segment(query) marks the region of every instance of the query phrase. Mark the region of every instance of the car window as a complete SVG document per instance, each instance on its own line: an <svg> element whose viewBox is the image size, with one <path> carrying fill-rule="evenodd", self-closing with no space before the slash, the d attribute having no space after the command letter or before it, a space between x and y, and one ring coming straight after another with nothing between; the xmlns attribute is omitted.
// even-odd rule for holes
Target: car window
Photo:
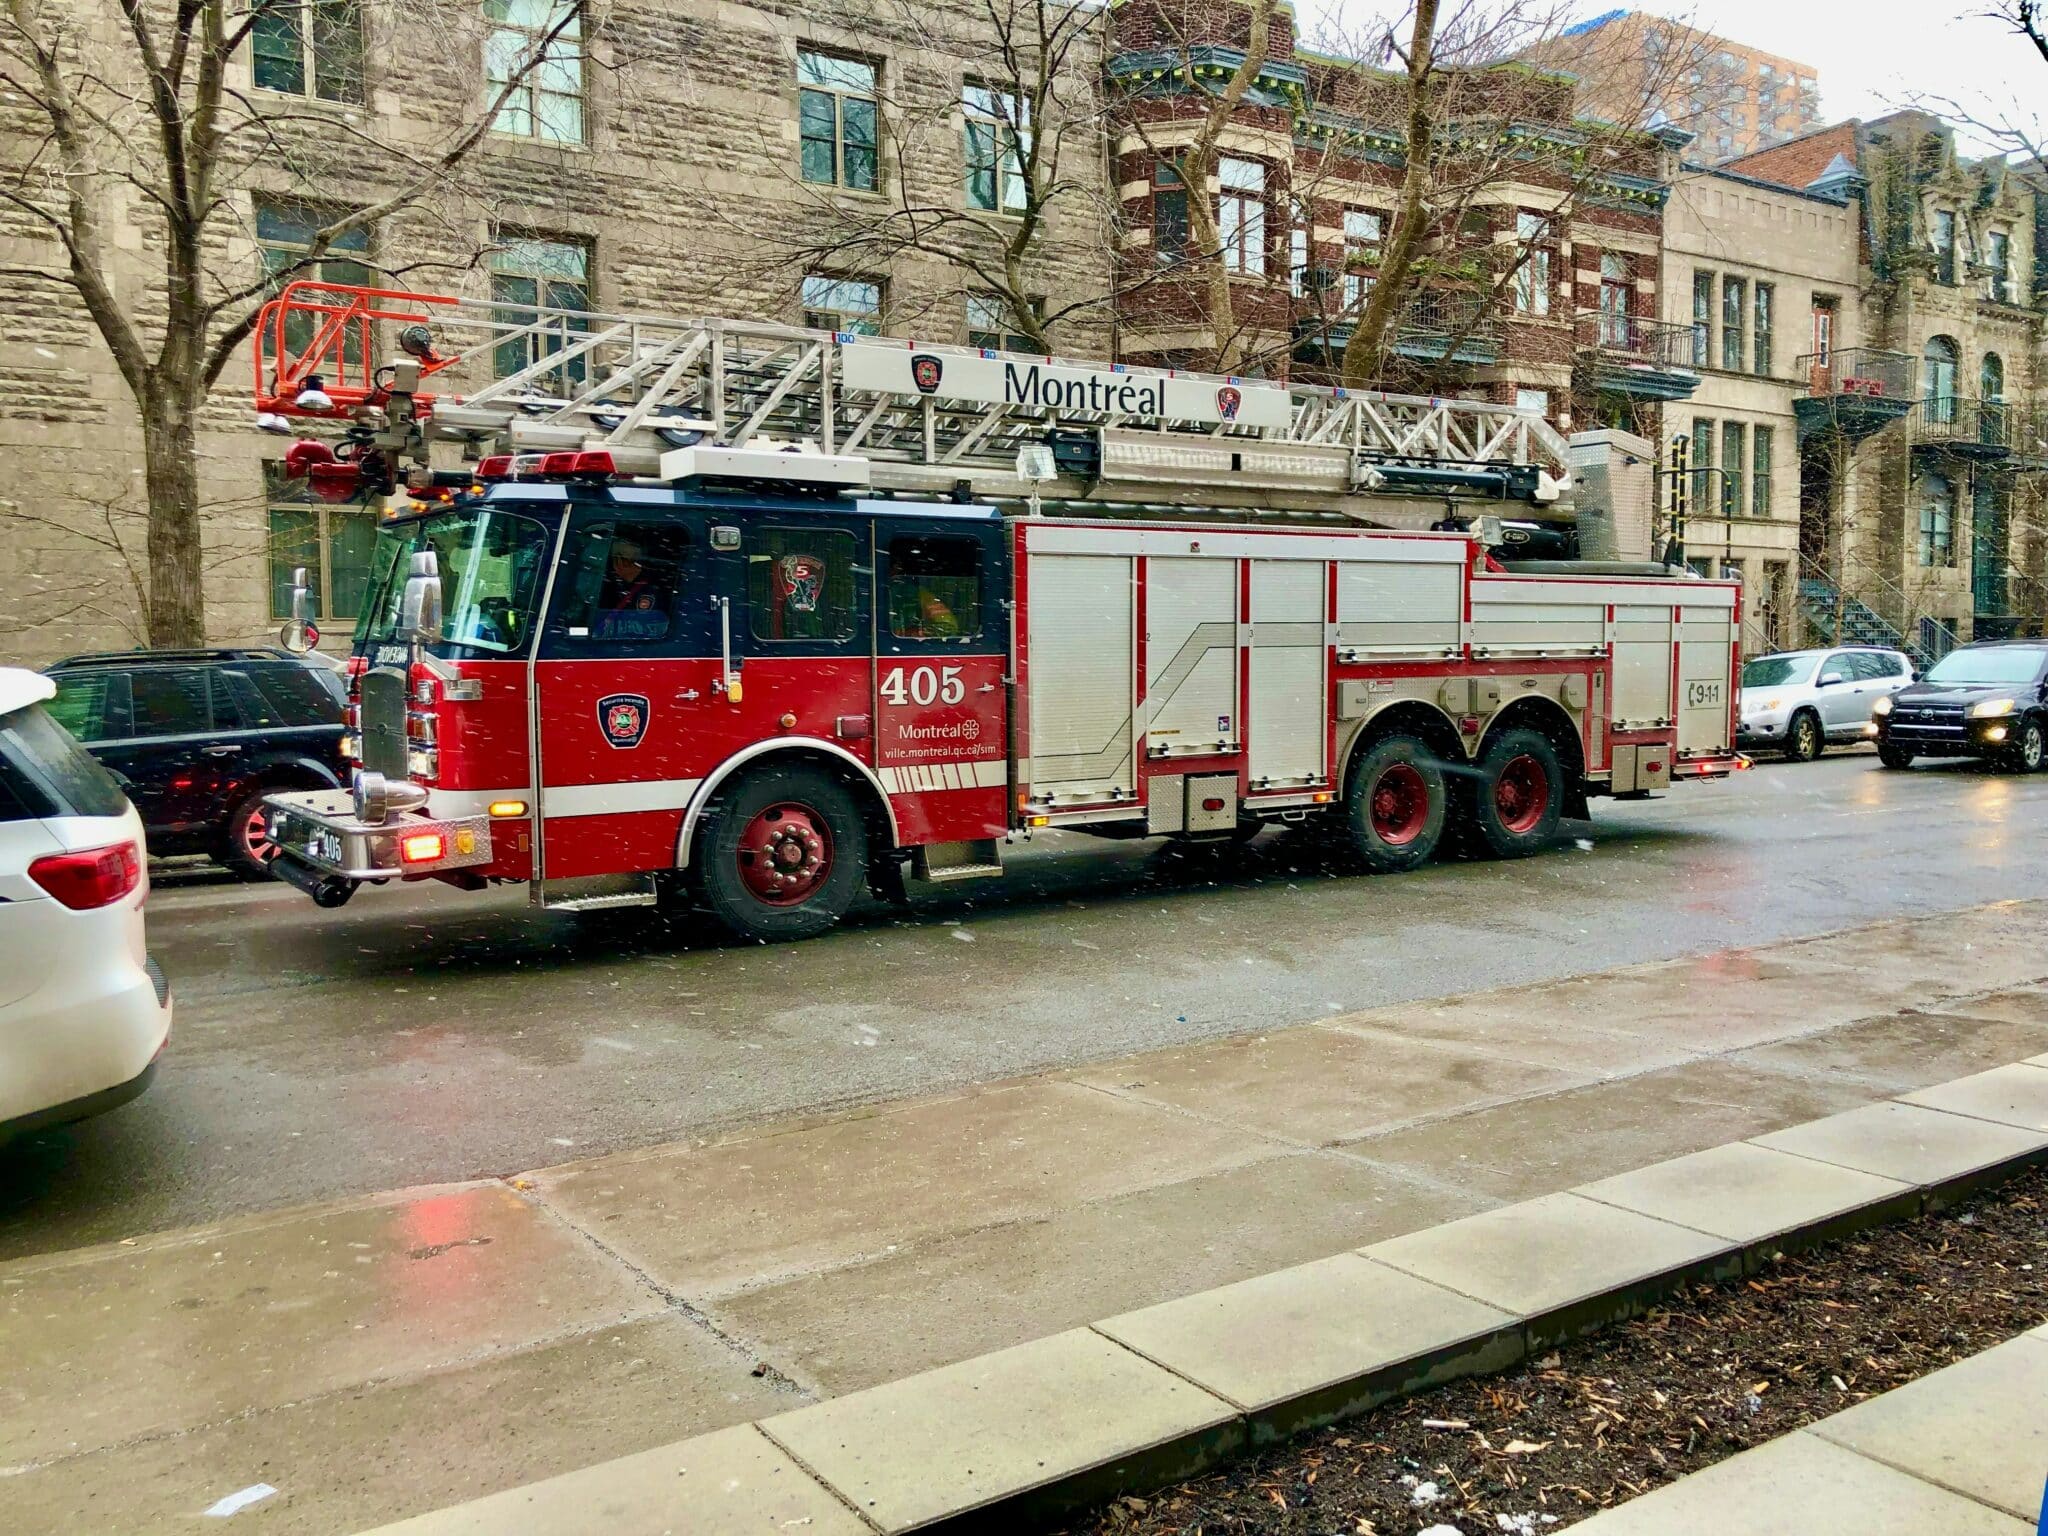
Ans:
<svg viewBox="0 0 2048 1536"><path fill-rule="evenodd" d="M692 554L688 529L674 523L607 519L578 525L571 534L563 556L553 629L558 640L577 653L628 645L665 645L680 638L688 623Z"/></svg>
<svg viewBox="0 0 2048 1536"><path fill-rule="evenodd" d="M1895 665L1889 656L1881 653L1867 652L1857 654L1854 659L1856 669L1854 674L1857 679L1870 681L1892 679L1896 674Z"/></svg>
<svg viewBox="0 0 2048 1536"><path fill-rule="evenodd" d="M971 642L978 638L981 627L980 577L981 547L977 540L959 537L898 536L888 546L888 593L890 632L895 638Z"/></svg>
<svg viewBox="0 0 2048 1536"><path fill-rule="evenodd" d="M1812 655L1780 655L1756 658L1744 664L1741 679L1743 688L1774 687L1811 682L1815 659Z"/></svg>
<svg viewBox="0 0 2048 1536"><path fill-rule="evenodd" d="M843 641L855 634L859 612L858 581L855 567L857 544L851 533L815 528L773 527L760 530L751 540L748 555L748 593L753 637L767 642Z"/></svg>
<svg viewBox="0 0 2048 1536"><path fill-rule="evenodd" d="M206 732L213 728L207 673L197 668L152 667L139 669L131 675L132 735L139 737L165 736Z"/></svg>
<svg viewBox="0 0 2048 1536"><path fill-rule="evenodd" d="M128 804L119 784L39 703L0 717L0 767L19 799L45 802L40 814L119 816Z"/></svg>
<svg viewBox="0 0 2048 1536"><path fill-rule="evenodd" d="M1930 668L1924 680L1932 683L1955 684L1993 684L2030 682L2036 680L2042 670L2043 652L2019 647L1988 646L1960 648L1943 657Z"/></svg>
<svg viewBox="0 0 2048 1536"><path fill-rule="evenodd" d="M341 723L342 702L337 689L326 680L329 675L298 665L259 666L223 668L215 676L225 683L243 729L300 727Z"/></svg>
<svg viewBox="0 0 2048 1536"><path fill-rule="evenodd" d="M57 693L44 706L52 717L81 742L95 742L127 735L128 677L126 672L107 670L60 673L53 678Z"/></svg>
<svg viewBox="0 0 2048 1536"><path fill-rule="evenodd" d="M1823 659L1816 675L1816 682L1824 682L1833 677L1847 678L1854 675L1853 658L1843 653L1833 653Z"/></svg>

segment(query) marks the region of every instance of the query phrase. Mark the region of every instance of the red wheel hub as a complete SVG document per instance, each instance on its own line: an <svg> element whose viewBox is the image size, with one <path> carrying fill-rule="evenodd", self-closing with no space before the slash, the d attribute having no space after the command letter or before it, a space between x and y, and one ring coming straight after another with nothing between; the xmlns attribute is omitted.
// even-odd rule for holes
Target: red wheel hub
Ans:
<svg viewBox="0 0 2048 1536"><path fill-rule="evenodd" d="M1373 831L1382 842L1394 846L1406 845L1420 836L1427 819L1429 802L1427 784L1420 770L1408 763L1396 762L1385 768L1372 786L1369 809Z"/></svg>
<svg viewBox="0 0 2048 1536"><path fill-rule="evenodd" d="M795 906L812 896L830 875L833 855L831 834L825 818L812 807L798 802L785 802L765 808L748 822L741 835L737 856L741 878L752 895L766 905Z"/></svg>
<svg viewBox="0 0 2048 1536"><path fill-rule="evenodd" d="M1494 785L1494 805L1500 824L1511 834L1523 834L1533 830L1541 823L1550 802L1550 784L1542 764L1534 755L1524 754L1512 758L1502 766Z"/></svg>

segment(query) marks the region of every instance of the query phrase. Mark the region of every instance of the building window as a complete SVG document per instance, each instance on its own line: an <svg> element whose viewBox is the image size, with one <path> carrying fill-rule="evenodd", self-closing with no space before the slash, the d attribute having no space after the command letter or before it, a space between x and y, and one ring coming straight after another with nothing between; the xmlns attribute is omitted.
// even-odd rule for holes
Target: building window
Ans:
<svg viewBox="0 0 2048 1536"><path fill-rule="evenodd" d="M321 259L301 265L317 232L343 215L340 211L258 196L254 203L255 233L263 266L279 287L296 279L353 285L371 285L375 279L368 259L371 241L369 228L357 227L333 239ZM294 358L304 353L314 340L316 315L301 309L286 315L284 343ZM343 359L348 365L361 362L363 337L360 328L350 328L342 338Z"/></svg>
<svg viewBox="0 0 2048 1536"><path fill-rule="evenodd" d="M1347 309L1362 306L1368 297L1376 280L1376 270L1384 234L1384 219L1381 212L1347 207L1344 213L1344 304Z"/></svg>
<svg viewBox="0 0 2048 1536"><path fill-rule="evenodd" d="M584 139L584 64L579 0L486 0L486 15L493 25L486 47L487 79L492 101L508 84L516 81L492 123L496 132L556 143L581 143Z"/></svg>
<svg viewBox="0 0 2048 1536"><path fill-rule="evenodd" d="M1156 260L1160 266L1184 261L1188 255L1190 240L1187 194L1176 164L1162 160L1155 165L1152 198L1152 224Z"/></svg>
<svg viewBox="0 0 2048 1536"><path fill-rule="evenodd" d="M1956 280L1956 220L1953 211L1942 209L1933 214L1932 240L1937 269L1937 278L1942 284L1953 285Z"/></svg>
<svg viewBox="0 0 2048 1536"><path fill-rule="evenodd" d="M1924 568L1949 567L1953 565L1953 533L1955 494L1952 482L1942 474L1929 473L1923 477L1919 523L1918 564Z"/></svg>
<svg viewBox="0 0 2048 1536"><path fill-rule="evenodd" d="M1636 293L1632 258L1623 253L1607 252L1601 255L1599 298L1599 339L1602 346L1623 350L1631 349L1635 340L1632 318L1636 310Z"/></svg>
<svg viewBox="0 0 2048 1536"><path fill-rule="evenodd" d="M1710 472L1713 464L1714 428L1711 419L1695 418L1692 427L1691 461L1693 472L1690 505L1695 514L1706 515L1711 509L1710 499L1713 477Z"/></svg>
<svg viewBox="0 0 2048 1536"><path fill-rule="evenodd" d="M510 308L499 315L500 322L538 327L527 334L498 343L494 351L494 374L503 379L564 350L589 329L589 249L581 243L535 237L505 236L490 258L492 300ZM562 396L581 386L587 377L587 354L580 354L536 379L536 386Z"/></svg>
<svg viewBox="0 0 2048 1536"><path fill-rule="evenodd" d="M1751 510L1753 517L1768 518L1772 515L1774 430L1771 426L1758 424L1752 430Z"/></svg>
<svg viewBox="0 0 2048 1536"><path fill-rule="evenodd" d="M1759 281L1754 285L1753 304L1753 328L1751 362L1752 370L1759 375L1768 375L1772 372L1773 356L1775 294L1774 285Z"/></svg>
<svg viewBox="0 0 2048 1536"><path fill-rule="evenodd" d="M352 621L358 616L368 581L378 519L375 513L364 507L320 503L303 480L287 479L279 462L264 464L268 527L267 542L271 617L276 620L290 619L294 571L304 567L315 620L324 622Z"/></svg>
<svg viewBox="0 0 2048 1536"><path fill-rule="evenodd" d="M1929 337L1923 348L1923 380L1926 420L1931 425L1952 425L1956 422L1959 353L1955 341L1945 336Z"/></svg>
<svg viewBox="0 0 2048 1536"><path fill-rule="evenodd" d="M1033 353L1039 352L1041 348L1028 336L1004 329L1011 323L1009 305L996 295L969 294L966 301L968 345L973 347Z"/></svg>
<svg viewBox="0 0 2048 1536"><path fill-rule="evenodd" d="M1550 313L1551 297L1551 222L1541 214L1522 212L1517 214L1516 235L1522 250L1515 285L1515 308L1518 313L1544 317Z"/></svg>
<svg viewBox="0 0 2048 1536"><path fill-rule="evenodd" d="M1262 276L1266 269L1265 244L1265 165L1259 161L1225 158L1220 161L1219 230L1226 269L1241 275Z"/></svg>
<svg viewBox="0 0 2048 1536"><path fill-rule="evenodd" d="M803 181L873 192L878 185L877 90L876 68L871 62L801 49L798 55L800 158Z"/></svg>
<svg viewBox="0 0 2048 1536"><path fill-rule="evenodd" d="M2010 302L2012 294L2010 248L2010 233L2000 230L1989 232L1986 243L1986 265L1990 268L1987 287L1988 297L1997 302Z"/></svg>
<svg viewBox="0 0 2048 1536"><path fill-rule="evenodd" d="M963 91L969 202L974 208L1011 213L1024 211L1028 193L1022 167L1030 146L1028 105L1016 92L968 82Z"/></svg>
<svg viewBox="0 0 2048 1536"><path fill-rule="evenodd" d="M1551 398L1549 391L1544 389L1524 388L1517 388L1515 395L1515 405L1518 410L1533 412L1547 419L1549 415Z"/></svg>
<svg viewBox="0 0 2048 1536"><path fill-rule="evenodd" d="M1741 516L1744 508L1742 485L1745 468L1745 424L1725 420L1722 425L1721 452L1721 515L1730 518Z"/></svg>
<svg viewBox="0 0 2048 1536"><path fill-rule="evenodd" d="M876 280L812 273L802 280L803 323L811 328L863 335L878 333L882 299L882 284Z"/></svg>
<svg viewBox="0 0 2048 1536"><path fill-rule="evenodd" d="M1692 359L1695 367L1710 367L1712 360L1712 314L1716 277L1713 272L1703 270L1693 273L1693 312Z"/></svg>
<svg viewBox="0 0 2048 1536"><path fill-rule="evenodd" d="M1745 280L1727 275L1722 281L1721 339L1722 343L1721 367L1726 370L1739 372L1743 369L1747 287Z"/></svg>
<svg viewBox="0 0 2048 1536"><path fill-rule="evenodd" d="M361 103L364 99L364 35L360 0L300 0L296 3L263 9L250 23L252 79L258 88L334 102Z"/></svg>

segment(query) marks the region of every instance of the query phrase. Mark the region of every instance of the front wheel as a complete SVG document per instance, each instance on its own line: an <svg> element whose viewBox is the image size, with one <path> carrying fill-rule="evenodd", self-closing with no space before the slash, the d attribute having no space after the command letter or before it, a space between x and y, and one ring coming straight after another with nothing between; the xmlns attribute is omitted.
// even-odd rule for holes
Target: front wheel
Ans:
<svg viewBox="0 0 2048 1536"><path fill-rule="evenodd" d="M1793 717L1788 733L1785 754L1788 759L1795 762L1810 762L1819 758L1825 749L1825 737L1818 717L1810 711L1802 710Z"/></svg>
<svg viewBox="0 0 2048 1536"><path fill-rule="evenodd" d="M2029 718L2022 723L2012 746L2009 761L2015 772L2032 773L2041 771L2044 761L2048 756L2048 740L2040 720Z"/></svg>
<svg viewBox="0 0 2048 1536"><path fill-rule="evenodd" d="M1354 770L1345 803L1345 816L1353 844L1366 866L1375 872L1396 872L1417 868L1432 856L1443 834L1448 799L1443 773L1425 743L1414 737L1394 734L1373 745Z"/></svg>
<svg viewBox="0 0 2048 1536"><path fill-rule="evenodd" d="M1480 761L1480 780L1471 801L1473 826L1483 847L1496 858L1522 857L1543 849L1554 839L1563 807L1565 778L1553 744L1539 732L1527 729L1506 731L1489 744Z"/></svg>
<svg viewBox="0 0 2048 1536"><path fill-rule="evenodd" d="M713 914L736 935L764 942L812 937L836 925L848 909L867 875L868 840L861 812L844 783L817 768L794 766L757 770L723 793L700 829L696 855L699 887Z"/></svg>
<svg viewBox="0 0 2048 1536"><path fill-rule="evenodd" d="M1883 767L1890 770L1904 770L1910 768L1915 760L1915 754L1904 748L1881 742L1878 748L1878 757Z"/></svg>

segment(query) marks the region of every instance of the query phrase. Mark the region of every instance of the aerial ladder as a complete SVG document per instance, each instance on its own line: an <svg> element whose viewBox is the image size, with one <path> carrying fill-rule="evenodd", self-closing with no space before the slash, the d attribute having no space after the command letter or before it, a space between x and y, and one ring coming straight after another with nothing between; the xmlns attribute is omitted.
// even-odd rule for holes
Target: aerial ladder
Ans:
<svg viewBox="0 0 2048 1536"><path fill-rule="evenodd" d="M577 454L602 455L617 475L670 481L701 474L774 476L773 454L813 454L805 479L831 478L831 464L862 489L1058 507L1095 514L1174 507L1245 516L1333 515L1380 527L1439 527L1460 508L1567 527L1573 520L1568 444L1540 415L1499 403L1272 382L801 328L752 320L596 313L302 280L289 285L260 312L254 348L259 425L292 435L303 418L343 423L340 442L300 441L286 467L335 500L413 487L510 455L512 472L564 469Z"/></svg>

